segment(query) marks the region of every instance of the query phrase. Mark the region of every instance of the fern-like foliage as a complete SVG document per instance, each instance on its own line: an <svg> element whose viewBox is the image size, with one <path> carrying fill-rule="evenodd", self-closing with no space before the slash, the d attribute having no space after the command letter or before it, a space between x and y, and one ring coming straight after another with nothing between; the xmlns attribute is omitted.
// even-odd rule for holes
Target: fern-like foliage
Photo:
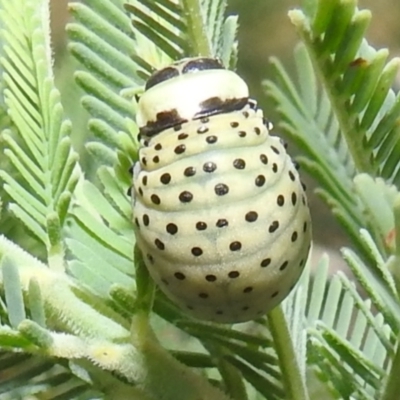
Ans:
<svg viewBox="0 0 400 400"><path fill-rule="evenodd" d="M371 16L368 10L358 10L356 1L338 1L328 2L308 2L305 11L295 10L290 13L290 18L297 29L303 42L294 52L298 76L298 85L294 83L277 59L273 59L276 75L274 80L265 83L266 90L276 102L282 118L280 126L298 145L302 152L299 162L319 183L318 193L327 203L348 232L353 244L360 252L361 258L349 249L343 249L343 256L368 296L368 301L363 300L356 288L342 273L338 273L327 286L327 270L324 264L320 266L312 286L307 318L310 325L308 346L309 364L315 368L319 377L331 387L334 398L390 398L390 376L386 388L382 391L381 382L387 378L387 367L392 357L396 358L396 343L398 335L399 313L397 276L391 274L399 250L394 238L398 227L396 218L399 196L397 188L393 184L398 184L397 171L399 163L394 144L397 140L398 95L391 89L400 60L394 59L386 64L388 54L386 50L375 51L363 38Z"/></svg>
<svg viewBox="0 0 400 400"><path fill-rule="evenodd" d="M76 153L72 150L69 138L70 128L68 121L63 121L62 110L58 92L54 87L48 29L37 29L38 25L45 27L49 17L47 7L27 8L26 13L21 10L25 8L23 2L4 3L1 11L3 52L1 62L3 71L4 101L10 120L10 128L1 133L5 144L4 153L19 175L18 179L0 170L0 176L4 183L3 188L13 201L9 205L9 209L46 249L48 260L52 268L63 269L63 249L61 241L61 229L65 221L74 188L80 176Z"/></svg>
<svg viewBox="0 0 400 400"><path fill-rule="evenodd" d="M84 175L69 141L70 123L65 118L53 80L49 30L48 0L0 1L2 96L2 137L6 162L1 159L0 174L3 184L2 200L9 214L3 221L19 221L38 248L32 255L21 248L28 243L0 235L0 377L0 398L92 399L101 398L156 400L233 399L303 400L310 399L396 399L399 351L397 347L400 325L398 261L400 253L400 199L397 188L400 165L396 157L398 98L390 88L397 60L385 64L387 52L373 50L362 37L371 14L357 9L355 0L305 0L304 9L289 13L303 43L294 51L300 82L296 85L277 60L273 60L277 75L265 85L283 119L281 127L299 146L302 152L299 163L318 180L319 192L348 231L352 246L341 251L357 280L357 286L342 273L328 276L329 258L322 257L313 276L309 265L296 289L282 305L258 321L229 327L192 320L155 289L138 252L134 252L131 207L127 191L131 184L128 171L138 152L135 97L152 71L182 57L202 55L219 57L227 67L235 68L237 16L225 16L225 0L130 0L95 0L69 3L72 22L68 25L69 49L80 65L74 80L83 89L82 104L89 113L87 150L96 167L96 176Z"/></svg>
<svg viewBox="0 0 400 400"><path fill-rule="evenodd" d="M362 193L363 189L353 182L357 174L366 173L374 177L382 177L389 183L398 183L397 172L397 153L393 144L397 142L397 97L391 88L400 60L396 58L385 64L389 53L385 50L377 51L367 44L363 37L371 17L369 11L356 9L356 1L334 1L329 8L316 2L307 15L295 10L290 15L303 40L303 45L297 49L295 58L298 72L299 89L296 88L277 60L273 61L279 79L267 83L267 90L276 101L283 118L282 129L299 144L306 156L299 160L307 171L318 179L321 184L319 194L326 200L345 227L356 245L363 251L358 232L361 227L371 231L381 251L390 254L386 237L394 227L393 223L375 223L381 219L380 210L372 210ZM317 83L316 74L322 78ZM316 68L314 72L311 61Z"/></svg>

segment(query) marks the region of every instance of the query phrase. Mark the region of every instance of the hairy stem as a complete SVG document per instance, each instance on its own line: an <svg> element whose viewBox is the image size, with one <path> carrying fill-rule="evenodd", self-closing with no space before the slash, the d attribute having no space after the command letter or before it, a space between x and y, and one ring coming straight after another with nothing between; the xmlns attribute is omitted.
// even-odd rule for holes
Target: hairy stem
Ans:
<svg viewBox="0 0 400 400"><path fill-rule="evenodd" d="M278 358L284 387L287 399L296 400L309 400L309 396L297 360L297 356L295 351L287 322L281 306L279 306L268 313L268 320L271 333L274 341L274 345Z"/></svg>
<svg viewBox="0 0 400 400"><path fill-rule="evenodd" d="M211 45L206 32L202 14L201 9L201 5L199 0L182 0L181 4L185 12L185 17L187 20L188 32L192 49L193 55L200 56L205 56L209 57L212 56L212 52Z"/></svg>

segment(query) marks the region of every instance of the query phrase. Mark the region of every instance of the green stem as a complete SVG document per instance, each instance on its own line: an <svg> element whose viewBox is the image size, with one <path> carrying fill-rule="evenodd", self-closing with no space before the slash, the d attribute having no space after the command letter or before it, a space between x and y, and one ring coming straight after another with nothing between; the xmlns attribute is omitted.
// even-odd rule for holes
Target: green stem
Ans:
<svg viewBox="0 0 400 400"><path fill-rule="evenodd" d="M207 35L206 28L203 22L203 16L201 11L201 7L200 0L182 0L181 3L184 10L185 16L187 21L188 33L192 47L193 55L200 56L212 57L213 55L211 45L209 39Z"/></svg>
<svg viewBox="0 0 400 400"><path fill-rule="evenodd" d="M397 349L394 358L393 357L391 368L385 385L381 397L378 399L383 400L398 400L400 391L400 382L399 378L400 374L400 353L399 338L398 340Z"/></svg>
<svg viewBox="0 0 400 400"><path fill-rule="evenodd" d="M400 297L400 195L397 195L394 202L393 211L395 223L395 240L396 246L395 255L394 259L391 264L391 272L394 279L398 297Z"/></svg>
<svg viewBox="0 0 400 400"><path fill-rule="evenodd" d="M134 251L134 255L136 272L136 278L137 292L135 306L135 312L144 312L148 316L150 315L153 305L155 290L155 286L154 282L150 276L146 267L143 260L143 256L140 250L136 244Z"/></svg>
<svg viewBox="0 0 400 400"><path fill-rule="evenodd" d="M248 400L248 398L245 385L243 381L243 377L241 373L233 365L226 361L225 356L229 355L230 351L216 344L211 341L203 341L203 345L209 352L212 358L216 360L217 367L223 379L226 393L231 396L232 400Z"/></svg>
<svg viewBox="0 0 400 400"><path fill-rule="evenodd" d="M274 340L274 345L278 358L284 387L287 399L296 400L309 400L309 396L297 360L297 356L295 352L290 332L281 306L278 306L268 313L268 321L273 340Z"/></svg>
<svg viewBox="0 0 400 400"><path fill-rule="evenodd" d="M132 366L135 366L141 370L140 375L136 379L137 386L156 399L173 400L198 400L202 399L213 400L229 400L231 399L220 390L209 383L206 377L202 376L188 367L182 364L173 357L158 341L149 323L148 317L144 311L141 310L132 316L131 335L132 344L138 353L131 358Z"/></svg>

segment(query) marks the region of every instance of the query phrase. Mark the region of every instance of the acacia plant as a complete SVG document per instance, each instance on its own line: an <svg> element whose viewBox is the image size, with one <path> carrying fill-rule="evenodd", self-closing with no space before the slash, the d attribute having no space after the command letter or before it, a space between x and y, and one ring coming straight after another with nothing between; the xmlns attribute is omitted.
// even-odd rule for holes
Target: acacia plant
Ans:
<svg viewBox="0 0 400 400"><path fill-rule="evenodd" d="M277 59L272 59L275 72L265 83L265 91L274 101L281 118L278 128L297 144L301 152L298 162L318 183L317 191L348 233L348 246L341 251L356 280L352 281L341 272L328 276L329 259L325 255L314 268L313 276L308 265L300 283L285 302L260 320L231 326L212 324L190 319L156 290L134 247L131 204L126 192L130 185L129 168L138 156L135 95L153 70L186 56L199 55L217 57L234 70L238 56L236 37L238 18L225 15L226 0L128 0L90 0L70 3L69 52L76 59L77 71L65 78L70 84L74 81L82 88L80 102L90 115L87 130L80 132L90 161L82 162L71 143L72 122L66 117L54 79L48 0L1 0L0 5L1 190L0 255L0 398L5 399L72 399L215 400L398 399L400 364L398 341L400 331L399 282L400 234L400 197L397 188L400 182L400 98L392 88L400 59L388 60L388 50L374 50L363 37L371 17L369 10L358 10L356 0L306 0L288 15L301 40L293 55L298 77L290 77Z"/></svg>

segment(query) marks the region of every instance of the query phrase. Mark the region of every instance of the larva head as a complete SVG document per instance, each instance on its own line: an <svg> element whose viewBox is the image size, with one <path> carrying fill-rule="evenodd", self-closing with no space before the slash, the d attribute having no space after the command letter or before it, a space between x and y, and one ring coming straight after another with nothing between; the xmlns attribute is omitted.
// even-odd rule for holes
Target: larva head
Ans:
<svg viewBox="0 0 400 400"><path fill-rule="evenodd" d="M163 130L184 122L218 113L222 107L225 111L229 106L233 110L242 107L248 100L249 93L246 83L235 73L224 68L218 60L209 58L193 58L182 60L154 73L147 82L144 93L139 100L137 118L137 122L142 136L152 136Z"/></svg>

